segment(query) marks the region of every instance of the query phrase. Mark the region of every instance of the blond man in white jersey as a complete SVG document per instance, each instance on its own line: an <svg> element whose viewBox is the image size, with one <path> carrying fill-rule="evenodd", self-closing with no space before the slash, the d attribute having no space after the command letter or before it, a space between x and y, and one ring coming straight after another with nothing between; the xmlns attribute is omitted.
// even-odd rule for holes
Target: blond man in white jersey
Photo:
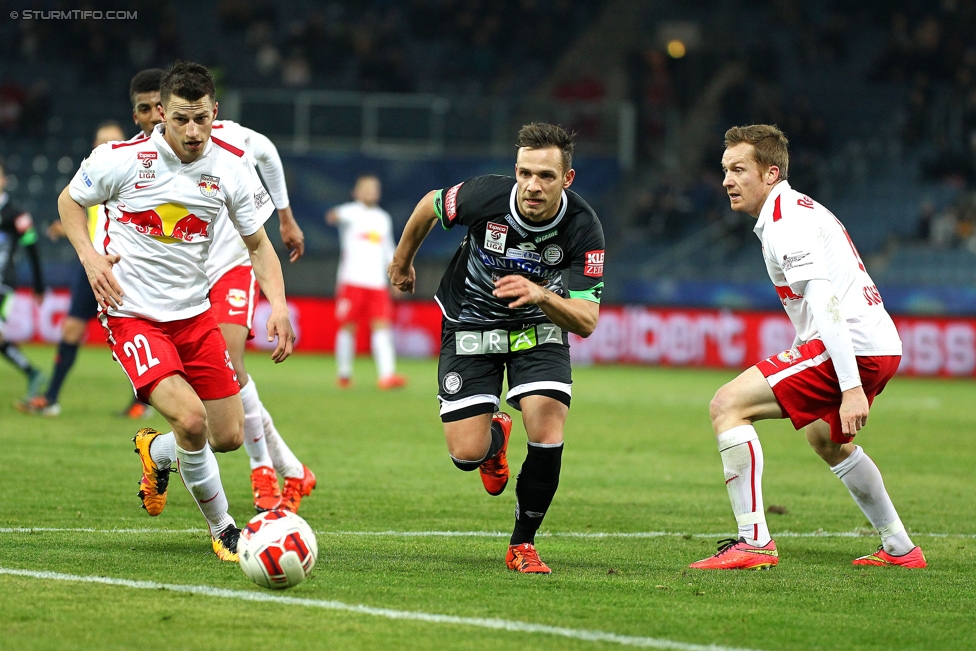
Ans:
<svg viewBox="0 0 976 651"><path fill-rule="evenodd" d="M341 256L337 276L336 299L336 317L338 325L335 346L338 387L345 388L351 387L357 322L369 321L371 330L371 348L378 374L378 387L383 390L400 388L406 384L406 379L396 373L395 345L392 324L394 310L386 270L392 259L395 246L391 216L379 204L381 193L380 179L373 174L362 174L357 179L352 192L353 201L336 206L325 214L326 223L339 228Z"/></svg>
<svg viewBox="0 0 976 651"><path fill-rule="evenodd" d="M882 544L875 553L854 559L853 565L926 567L923 551L911 541L889 497L876 464L852 440L867 421L872 402L896 372L901 358L901 340L878 292L845 228L825 207L789 187L788 178L788 140L775 126L755 125L729 129L725 134L724 183L733 210L757 217L756 233L761 241L768 274L797 333L793 348L758 363L718 390L710 404L711 419L724 467L726 484L738 527L738 538L720 541L718 553L689 566L696 569L767 569L778 564L778 553L766 524L762 494L763 453L753 422L773 418L789 418L797 429L805 426L808 443L846 486L857 505L880 534Z"/></svg>
<svg viewBox="0 0 976 651"><path fill-rule="evenodd" d="M295 337L288 314L280 265L262 225L272 210L266 193L242 149L210 136L217 109L213 78L203 65L178 61L163 78L160 91L162 122L147 139L101 145L92 152L58 200L64 229L84 266L101 309L99 314L114 356L128 376L138 396L149 401L173 428L180 476L208 523L214 551L221 560L237 562L238 528L230 515L213 451L235 450L242 443L244 414L237 381L226 346L210 310L208 281L204 268L216 219L230 219L247 244L255 271L273 307L267 326L269 341L277 341L272 357L278 363L291 355ZM170 471L144 462L143 503L165 500L165 493L158 488ZM84 205L103 204L106 228L95 249L88 235Z"/></svg>

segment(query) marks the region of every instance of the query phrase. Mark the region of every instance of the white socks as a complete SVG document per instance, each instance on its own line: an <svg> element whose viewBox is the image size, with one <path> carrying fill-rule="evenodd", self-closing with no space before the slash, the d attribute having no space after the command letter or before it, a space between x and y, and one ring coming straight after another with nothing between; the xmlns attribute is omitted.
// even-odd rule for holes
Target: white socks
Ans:
<svg viewBox="0 0 976 651"><path fill-rule="evenodd" d="M219 468L215 457L209 446L204 446L203 450L193 452L184 450L176 446L179 472L183 482L207 521L211 534L214 538L229 525L233 525L234 521L228 513L228 502L221 483Z"/></svg>
<svg viewBox="0 0 976 651"><path fill-rule="evenodd" d="M341 328L336 333L335 357L337 366L337 376L341 378L351 378L353 371L353 365L355 354L355 335L347 329Z"/></svg>
<svg viewBox="0 0 976 651"><path fill-rule="evenodd" d="M726 483L731 503L738 525L738 535L751 545L764 546L771 540L765 518L762 493L763 452L755 429L749 424L730 429L718 435L717 441L723 462ZM903 526L885 488L881 474L876 465L860 446L855 446L855 451L845 460L830 469L845 484L854 500L872 525L880 532L884 551L899 557L909 552L915 547Z"/></svg>
<svg viewBox="0 0 976 651"><path fill-rule="evenodd" d="M240 393L244 409L244 446L250 460L250 466L252 470L260 466L272 467L272 461L269 455L266 442L265 431L262 421L263 406L261 402L253 379L248 375L248 382L240 389Z"/></svg>
<svg viewBox="0 0 976 651"><path fill-rule="evenodd" d="M393 329L388 327L371 331L371 349L379 379L388 378L396 373L396 361ZM355 333L340 327L336 334L335 355L337 370L337 376L341 378L350 378L353 374L356 340Z"/></svg>
<svg viewBox="0 0 976 651"><path fill-rule="evenodd" d="M852 497L869 521L880 532L884 550L890 554L897 556L903 555L911 551L914 547L901 521L885 488L881 474L876 465L860 446L855 446L855 451L846 459L830 469L838 476L848 489Z"/></svg>
<svg viewBox="0 0 976 651"><path fill-rule="evenodd" d="M389 377L395 374L395 351L393 333L392 328L384 328L382 329L374 330L371 335L371 348L373 356L377 369L378 377L381 379Z"/></svg>
<svg viewBox="0 0 976 651"><path fill-rule="evenodd" d="M300 478L304 476L304 468L301 462L293 453L276 430L271 416L260 401L255 384L252 379L240 390L245 412L244 433L244 446L249 456L251 469L261 466L273 467L278 473L285 477ZM170 431L155 438L150 447L150 454L153 460L160 469L170 468L177 461L177 447L174 433Z"/></svg>
<svg viewBox="0 0 976 651"><path fill-rule="evenodd" d="M271 416L260 401L254 381L249 375L249 382L240 390L245 412L244 433L244 446L250 458L251 469L262 466L271 467L285 477L300 478L304 476L304 468L302 464L285 443L275 427Z"/></svg>
<svg viewBox="0 0 976 651"><path fill-rule="evenodd" d="M171 430L170 432L158 436L150 443L150 455L155 464L161 469L165 469L170 468L172 464L176 462L177 458L175 435Z"/></svg>
<svg viewBox="0 0 976 651"><path fill-rule="evenodd" d="M304 477L304 466L285 443L275 427L270 414L262 407L262 424L268 451L275 470L285 477L300 478Z"/></svg>
<svg viewBox="0 0 976 651"><path fill-rule="evenodd" d="M762 494L763 453L757 433L752 425L743 425L732 428L718 435L716 439L723 463L726 484L734 514L737 520L739 537L744 538L747 544L760 547L765 546L771 540L765 517Z"/></svg>

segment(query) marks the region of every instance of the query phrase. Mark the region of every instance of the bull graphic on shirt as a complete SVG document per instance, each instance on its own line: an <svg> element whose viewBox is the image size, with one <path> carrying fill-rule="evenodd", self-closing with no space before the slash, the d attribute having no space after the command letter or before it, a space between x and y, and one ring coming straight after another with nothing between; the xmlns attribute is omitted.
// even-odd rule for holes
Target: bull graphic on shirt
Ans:
<svg viewBox="0 0 976 651"><path fill-rule="evenodd" d="M140 233L166 244L181 242L192 242L209 239L209 223L189 212L185 206L177 203L166 203L149 210L134 212L127 211L120 207L119 223L128 225Z"/></svg>

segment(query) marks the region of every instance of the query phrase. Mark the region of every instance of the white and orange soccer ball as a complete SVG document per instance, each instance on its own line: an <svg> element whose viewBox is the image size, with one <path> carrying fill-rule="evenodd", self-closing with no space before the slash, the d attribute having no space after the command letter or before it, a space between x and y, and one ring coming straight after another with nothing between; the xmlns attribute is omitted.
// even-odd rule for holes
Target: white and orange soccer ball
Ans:
<svg viewBox="0 0 976 651"><path fill-rule="evenodd" d="M271 510L255 516L241 532L238 544L239 563L245 575L261 587L272 589L285 589L300 584L310 575L317 557L317 543L314 533L305 520L296 514L283 510Z"/></svg>

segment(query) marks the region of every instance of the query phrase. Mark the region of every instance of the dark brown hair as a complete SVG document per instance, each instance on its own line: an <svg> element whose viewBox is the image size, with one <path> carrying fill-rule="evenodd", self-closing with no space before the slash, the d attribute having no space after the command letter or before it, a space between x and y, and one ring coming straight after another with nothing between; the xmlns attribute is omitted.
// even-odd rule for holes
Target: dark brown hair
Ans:
<svg viewBox="0 0 976 651"><path fill-rule="evenodd" d="M176 96L191 102L195 102L208 95L215 102L215 80L207 68L200 64L184 61L177 61L167 70L160 83L160 89L161 101L165 103L169 97Z"/></svg>
<svg viewBox="0 0 976 651"><path fill-rule="evenodd" d="M546 123L537 123L533 122L522 127L518 133L516 144L517 148L525 147L535 149L554 147L560 149L562 155L563 171L566 172L571 169L576 133L568 132L560 126Z"/></svg>

